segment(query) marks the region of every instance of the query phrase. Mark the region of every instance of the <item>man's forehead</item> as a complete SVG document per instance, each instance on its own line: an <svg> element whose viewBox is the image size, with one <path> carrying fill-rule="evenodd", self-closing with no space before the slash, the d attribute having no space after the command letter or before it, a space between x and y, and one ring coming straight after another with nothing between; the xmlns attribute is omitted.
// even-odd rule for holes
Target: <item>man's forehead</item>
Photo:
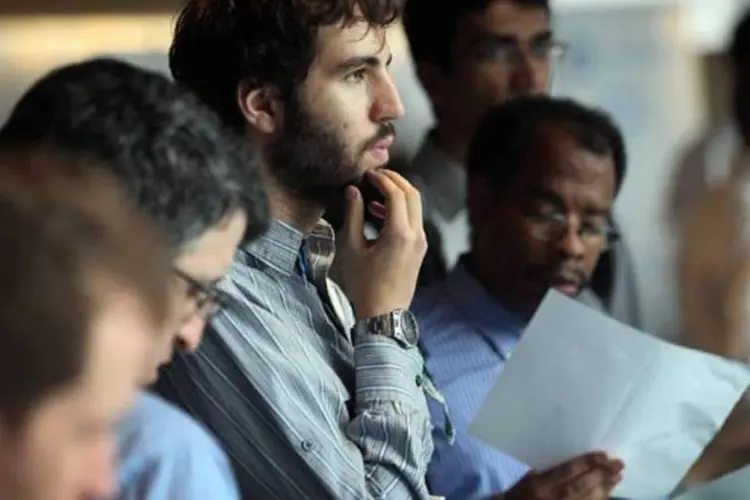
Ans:
<svg viewBox="0 0 750 500"><path fill-rule="evenodd" d="M456 35L458 41L468 41L477 36L495 35L516 37L520 40L528 40L547 33L551 30L550 19L548 11L542 7L521 5L510 0L494 0L484 10L467 13L460 21Z"/></svg>
<svg viewBox="0 0 750 500"><path fill-rule="evenodd" d="M564 179L589 183L601 181L614 184L616 176L616 168L614 158L611 152L599 153L592 151L575 138L566 132L551 125L545 125L538 131L534 141L530 143L526 156L528 163L528 176L533 178L556 179Z"/></svg>
<svg viewBox="0 0 750 500"><path fill-rule="evenodd" d="M352 57L376 56L384 60L388 59L391 53L388 41L388 28L381 26L373 26L363 21L347 25L336 24L322 27L318 33L318 46L317 57L318 61L324 64L330 63L335 64Z"/></svg>

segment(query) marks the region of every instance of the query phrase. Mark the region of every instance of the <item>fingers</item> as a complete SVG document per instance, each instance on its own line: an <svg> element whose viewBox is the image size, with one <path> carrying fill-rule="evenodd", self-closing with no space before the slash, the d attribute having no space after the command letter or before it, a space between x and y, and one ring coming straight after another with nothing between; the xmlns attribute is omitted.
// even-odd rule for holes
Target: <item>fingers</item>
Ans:
<svg viewBox="0 0 750 500"><path fill-rule="evenodd" d="M604 468L598 467L583 473L566 484L558 485L555 489L555 498L577 500L601 500L608 499L610 494L613 489L622 479L621 470L617 472Z"/></svg>
<svg viewBox="0 0 750 500"><path fill-rule="evenodd" d="M350 246L355 249L360 250L365 246L364 227L365 222L364 203L361 194L357 188L353 186L348 186L345 193L347 205L346 215L344 223L343 233Z"/></svg>
<svg viewBox="0 0 750 500"><path fill-rule="evenodd" d="M404 232L409 230L411 226L409 222L406 195L403 190L386 175L380 171L371 171L367 173L369 181L384 195L387 213L387 217L384 226L384 230L391 229L397 232Z"/></svg>
<svg viewBox="0 0 750 500"><path fill-rule="evenodd" d="M542 473L550 484L563 484L591 470L597 469L607 471L611 473L617 473L621 471L623 466L622 462L618 460L610 458L606 453L600 452L594 452L585 454L567 461L547 471Z"/></svg>
<svg viewBox="0 0 750 500"><path fill-rule="evenodd" d="M562 463L542 473L551 484L563 484L569 481L573 478L582 475L595 467L607 458L606 454L595 452L577 457Z"/></svg>
<svg viewBox="0 0 750 500"><path fill-rule="evenodd" d="M422 228L423 223L423 210L421 196L418 190L403 177L399 174L391 170L383 169L379 171L386 176L404 192L406 198L408 215L410 226L414 229Z"/></svg>

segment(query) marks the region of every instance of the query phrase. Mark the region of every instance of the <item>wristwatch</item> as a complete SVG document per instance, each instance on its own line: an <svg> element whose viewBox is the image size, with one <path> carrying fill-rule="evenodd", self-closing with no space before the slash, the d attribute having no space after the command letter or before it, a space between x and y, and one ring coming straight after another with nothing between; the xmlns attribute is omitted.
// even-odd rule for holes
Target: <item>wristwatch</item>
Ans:
<svg viewBox="0 0 750 500"><path fill-rule="evenodd" d="M402 309L397 309L392 312L358 321L354 327L354 334L355 338L364 334L385 336L395 340L404 347L409 348L417 347L419 339L419 331L416 319L410 311Z"/></svg>

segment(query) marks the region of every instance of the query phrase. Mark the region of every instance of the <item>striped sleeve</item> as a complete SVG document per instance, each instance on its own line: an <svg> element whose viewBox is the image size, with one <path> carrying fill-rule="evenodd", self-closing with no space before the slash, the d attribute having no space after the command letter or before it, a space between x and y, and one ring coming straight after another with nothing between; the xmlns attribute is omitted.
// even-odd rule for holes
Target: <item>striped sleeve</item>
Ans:
<svg viewBox="0 0 750 500"><path fill-rule="evenodd" d="M263 278L257 275L245 277L241 294L236 287L232 294L237 303L212 321L197 354L178 356L161 379L160 393L181 404L213 431L231 458L243 498L364 500L371 499L429 499L424 477L432 452L431 426L418 375L422 372L423 360L417 349L404 349L388 338L362 336L353 347L353 388L342 382L333 366L317 353L329 352L314 345L322 339L290 304L291 290L274 290L254 280ZM349 306L342 302L338 306L344 310Z"/></svg>
<svg viewBox="0 0 750 500"><path fill-rule="evenodd" d="M421 385L422 359L418 349L405 349L389 338L363 335L355 341L356 393L356 404L355 415L346 429L350 440L356 444L362 455L362 472L369 497L394 499L429 498L425 478L432 451L431 427L424 394Z"/></svg>

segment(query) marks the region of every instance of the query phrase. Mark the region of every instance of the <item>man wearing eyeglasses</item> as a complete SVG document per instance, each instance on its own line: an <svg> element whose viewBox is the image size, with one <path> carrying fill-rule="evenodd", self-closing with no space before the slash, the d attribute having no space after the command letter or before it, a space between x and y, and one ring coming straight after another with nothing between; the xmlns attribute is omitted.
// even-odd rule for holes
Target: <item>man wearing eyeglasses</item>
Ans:
<svg viewBox="0 0 750 500"><path fill-rule="evenodd" d="M420 278L420 285L441 279L444 269L451 269L469 244L469 228L467 207L466 164L470 141L480 119L491 106L525 96L542 95L549 93L554 66L566 53L566 45L555 39L548 0L493 0L457 1L409 0L406 4L404 24L419 78L431 101L436 120L410 167L411 180L421 191L426 219L435 227ZM637 327L640 321L631 260L624 242L618 242L601 260L592 279L592 288L610 314L617 319Z"/></svg>
<svg viewBox="0 0 750 500"><path fill-rule="evenodd" d="M566 100L535 97L518 99L491 109L479 126L467 155L469 215L472 231L471 247L445 281L426 287L416 296L413 308L423 332L422 344L428 369L447 400L456 433L455 444L450 445L440 407L431 405L435 451L427 478L432 491L453 500L479 498L505 493L508 500L604 500L621 478L623 463L601 452L578 457L548 471L530 472L525 465L468 435L468 427L518 341L526 325L548 290L553 289L599 306L588 285L599 258L618 237L610 221L613 202L625 173L625 152L621 133L606 115Z"/></svg>
<svg viewBox="0 0 750 500"><path fill-rule="evenodd" d="M169 361L175 351L194 351L200 344L206 319L222 305L217 285L231 265L237 245L243 236L249 241L267 228L268 207L254 159L241 141L222 126L218 118L192 95L163 76L112 59L96 59L59 68L35 83L18 102L0 134L2 144L47 144L72 154L92 157L118 177L137 206L165 232L174 250L172 297L174 317L170 328L149 339L152 348L143 363L142 384L147 385L155 380L159 366ZM153 395L144 393L118 429L118 499L147 500L233 500L239 497L229 461L212 436L192 418Z"/></svg>

